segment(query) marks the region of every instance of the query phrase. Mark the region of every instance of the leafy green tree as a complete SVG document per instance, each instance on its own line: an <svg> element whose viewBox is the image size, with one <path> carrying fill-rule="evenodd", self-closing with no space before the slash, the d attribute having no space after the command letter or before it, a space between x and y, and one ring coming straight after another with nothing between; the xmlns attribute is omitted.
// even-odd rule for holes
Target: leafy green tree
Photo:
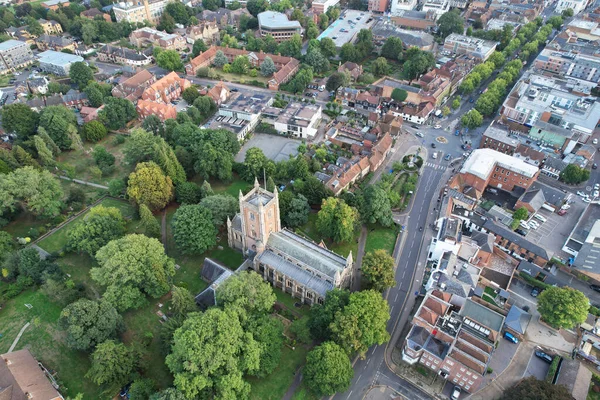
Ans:
<svg viewBox="0 0 600 400"><path fill-rule="evenodd" d="M569 8L565 9L567 10L562 11L562 16L566 18L570 18L571 17L575 14L574 13L573 9Z"/></svg>
<svg viewBox="0 0 600 400"><path fill-rule="evenodd" d="M200 94L197 87L195 86L191 86L187 88L182 92L182 97L189 105L193 104L196 99L200 96Z"/></svg>
<svg viewBox="0 0 600 400"><path fill-rule="evenodd" d="M208 48L205 43L202 39L198 39L194 41L194 42L192 50L192 57L196 57L201 53L207 50Z"/></svg>
<svg viewBox="0 0 600 400"><path fill-rule="evenodd" d="M319 17L319 27L322 29L320 30L324 30L329 26L330 20L327 14L320 14Z"/></svg>
<svg viewBox="0 0 600 400"><path fill-rule="evenodd" d="M271 58L272 57L265 57L265 58L260 66L260 71L261 75L267 77L273 75L277 70L277 68Z"/></svg>
<svg viewBox="0 0 600 400"><path fill-rule="evenodd" d="M149 400L187 400L186 398L181 392L174 388L168 388L166 389L161 391L150 396Z"/></svg>
<svg viewBox="0 0 600 400"><path fill-rule="evenodd" d="M69 149L72 144L72 139L69 135L69 128L75 128L77 121L73 110L61 105L62 106L49 106L43 109L40 115L39 124L49 135L59 148L64 149Z"/></svg>
<svg viewBox="0 0 600 400"><path fill-rule="evenodd" d="M330 69L330 65L329 61L321 52L318 47L313 49L310 49L305 57L305 63L311 66L315 72L320 73L326 72Z"/></svg>
<svg viewBox="0 0 600 400"><path fill-rule="evenodd" d="M446 12L440 16L437 22L439 29L440 35L444 38L453 33L464 34L464 20L461 16L459 10L453 8L453 10Z"/></svg>
<svg viewBox="0 0 600 400"><path fill-rule="evenodd" d="M73 228L68 231L67 238L67 249L86 253L93 257L99 249L112 240L117 239L123 236L125 232L125 222L119 209L114 207L106 207L99 205L92 208Z"/></svg>
<svg viewBox="0 0 600 400"><path fill-rule="evenodd" d="M161 228L159 223L154 216L149 208L144 204L139 205L140 225L144 230L148 236L158 238L161 234Z"/></svg>
<svg viewBox="0 0 600 400"><path fill-rule="evenodd" d="M172 16L176 23L186 26L188 26L189 22L190 16L186 7L183 3L173 2L175 3L168 3L164 11Z"/></svg>
<svg viewBox="0 0 600 400"><path fill-rule="evenodd" d="M249 65L249 60L247 56L241 55L235 58L231 65L231 72L234 73L242 75L248 73Z"/></svg>
<svg viewBox="0 0 600 400"><path fill-rule="evenodd" d="M215 54L215 56L212 63L216 67L221 68L226 64L228 63L228 60L224 53L220 50L218 50Z"/></svg>
<svg viewBox="0 0 600 400"><path fill-rule="evenodd" d="M343 63L348 61L353 62L359 62L362 60L363 56L357 47L353 44L349 43L345 43L340 50L340 57Z"/></svg>
<svg viewBox="0 0 600 400"><path fill-rule="evenodd" d="M33 137L35 147L37 152L39 161L42 165L50 167L55 165L56 163L54 160L52 152L47 148L46 144L42 138L37 135Z"/></svg>
<svg viewBox="0 0 600 400"><path fill-rule="evenodd" d="M12 237L12 235L4 231L0 231L0 263L11 253L12 253L15 247L15 242Z"/></svg>
<svg viewBox="0 0 600 400"><path fill-rule="evenodd" d="M200 187L196 183L192 182L183 182L175 188L176 199L178 203L183 204L195 204L199 202L200 198Z"/></svg>
<svg viewBox="0 0 600 400"><path fill-rule="evenodd" d="M575 164L569 164L560 174L560 180L566 183L571 184L578 184L587 181L590 177L590 171L579 166Z"/></svg>
<svg viewBox="0 0 600 400"><path fill-rule="evenodd" d="M63 191L61 186L57 179L48 171L40 171L30 166L26 166L6 174L0 174L0 209L4 212L8 210L15 211L17 207L21 208L30 212L34 215L42 217L50 218L59 214L62 206Z"/></svg>
<svg viewBox="0 0 600 400"><path fill-rule="evenodd" d="M211 196L215 195L214 194L214 192L209 182L208 181L204 181L200 188L200 197L203 198Z"/></svg>
<svg viewBox="0 0 600 400"><path fill-rule="evenodd" d="M461 121L462 125L467 127L468 128L472 129L480 126L483 122L483 116L475 109L471 109L471 110L462 116Z"/></svg>
<svg viewBox="0 0 600 400"><path fill-rule="evenodd" d="M304 225L308 222L308 218L310 211L310 206L307 199L302 194L295 195L290 191L284 191L279 195L281 220L284 226L291 228L293 228Z"/></svg>
<svg viewBox="0 0 600 400"><path fill-rule="evenodd" d="M92 69L84 62L76 62L71 65L69 72L69 76L72 82L76 84L79 90L83 90L89 83L89 82L94 80Z"/></svg>
<svg viewBox="0 0 600 400"><path fill-rule="evenodd" d="M393 221L390 201L386 191L379 185L369 185L364 193L365 205L363 211L363 219L369 223L373 224L378 223L384 226L388 227L392 225Z"/></svg>
<svg viewBox="0 0 600 400"><path fill-rule="evenodd" d="M244 330L251 333L254 339L258 342L260 350L259 369L253 373L254 376L265 377L272 373L277 367L281 359L284 335L284 327L282 321L265 314L254 315L244 322Z"/></svg>
<svg viewBox="0 0 600 400"><path fill-rule="evenodd" d="M494 92L489 91L481 95L478 99L475 104L475 108L481 115L485 116L489 116L493 115L498 105L498 94Z"/></svg>
<svg viewBox="0 0 600 400"><path fill-rule="evenodd" d="M129 400L147 400L154 391L155 384L151 379L145 378L137 379L132 383L128 393L129 396Z"/></svg>
<svg viewBox="0 0 600 400"><path fill-rule="evenodd" d="M391 95L392 99L398 102L404 102L408 96L408 92L406 90L398 88L394 88Z"/></svg>
<svg viewBox="0 0 600 400"><path fill-rule="evenodd" d="M60 314L59 325L67 334L66 340L69 347L73 349L87 351L94 348L97 345L109 339L115 338L117 334L124 328L123 320L114 307L107 302L84 299L80 299L64 308Z"/></svg>
<svg viewBox="0 0 600 400"><path fill-rule="evenodd" d="M277 49L282 55L290 57L300 58L302 46L302 37L298 34L294 34L291 38L285 41L280 43Z"/></svg>
<svg viewBox="0 0 600 400"><path fill-rule="evenodd" d="M553 16L549 18L548 17L547 23L552 25L553 28L558 30L563 23L563 19L562 17L557 15L558 16Z"/></svg>
<svg viewBox="0 0 600 400"><path fill-rule="evenodd" d="M289 331L293 334L298 341L305 344L312 344L312 337L310 331L309 321L308 317L303 317L292 322L289 327Z"/></svg>
<svg viewBox="0 0 600 400"><path fill-rule="evenodd" d="M8 133L15 132L21 139L25 139L35 134L39 121L39 114L31 109L30 107L25 104L19 103L14 103L12 104L5 105L0 109L0 113L2 120L2 128Z"/></svg>
<svg viewBox="0 0 600 400"><path fill-rule="evenodd" d="M393 257L389 255L384 249L379 249L366 253L363 259L361 269L362 273L370 288L380 292L396 285L394 274L394 267L395 261Z"/></svg>
<svg viewBox="0 0 600 400"><path fill-rule="evenodd" d="M332 342L326 342L308 352L306 364L303 371L304 380L306 384L312 391L320 396L329 396L339 392L343 392L349 388L354 372L349 357L340 346Z"/></svg>
<svg viewBox="0 0 600 400"><path fill-rule="evenodd" d="M460 98L455 98L452 103L452 109L457 109L459 108L461 103L460 102Z"/></svg>
<svg viewBox="0 0 600 400"><path fill-rule="evenodd" d="M331 38L326 37L321 39L319 43L321 52L324 56L329 58L333 57L337 55L337 49L335 43Z"/></svg>
<svg viewBox="0 0 600 400"><path fill-rule="evenodd" d="M179 52L174 50L165 50L159 53L156 59L156 62L158 66L169 71L183 71L183 64Z"/></svg>
<svg viewBox="0 0 600 400"><path fill-rule="evenodd" d="M84 93L87 95L90 106L95 107L99 107L103 104L103 100L104 98L102 92L97 88L90 85L89 85L84 89Z"/></svg>
<svg viewBox="0 0 600 400"><path fill-rule="evenodd" d="M343 73L337 72L333 72L328 79L326 85L326 89L329 91L336 91L340 87L345 87L350 83L350 79L348 75Z"/></svg>
<svg viewBox="0 0 600 400"><path fill-rule="evenodd" d="M314 305L310 312L308 325L312 336L317 340L322 340L324 341L332 339L332 333L330 329L332 323L339 312L340 314L349 302L350 294L347 290L338 289L334 289L328 292L324 302L322 305L318 304Z"/></svg>
<svg viewBox="0 0 600 400"><path fill-rule="evenodd" d="M109 189L108 190L110 195L114 197L118 197L122 195L124 192L126 187L125 182L121 179L113 179L109 181L108 185Z"/></svg>
<svg viewBox="0 0 600 400"><path fill-rule="evenodd" d="M520 208L514 212L513 217L514 219L518 219L522 220L527 219L528 215L528 210L524 207L522 207Z"/></svg>
<svg viewBox="0 0 600 400"><path fill-rule="evenodd" d="M247 10L255 17L260 13L267 10L269 7L269 2L266 0L249 0L246 5Z"/></svg>
<svg viewBox="0 0 600 400"><path fill-rule="evenodd" d="M356 226L359 216L357 210L347 205L343 200L334 197L323 200L321 209L318 214L316 223L317 229L323 236L332 239L335 243L343 242L347 242L353 239Z"/></svg>
<svg viewBox="0 0 600 400"><path fill-rule="evenodd" d="M387 322L390 318L389 311L389 307L387 301L382 297L381 293L371 290L356 292L350 295L349 302L342 311L336 314L335 318L330 327L333 339L337 343L349 354L358 353L363 359L369 347L374 344L382 344L389 340L389 334L386 329Z"/></svg>
<svg viewBox="0 0 600 400"><path fill-rule="evenodd" d="M30 166L39 169L40 167L39 163L33 158L31 154L26 151L19 145L15 145L12 149L12 152L17 163L17 166Z"/></svg>
<svg viewBox="0 0 600 400"><path fill-rule="evenodd" d="M538 298L538 310L543 320L552 326L558 329L571 329L576 325L582 323L587 318L589 306L589 301L583 293L572 288L566 287L552 287L542 291Z"/></svg>
<svg viewBox="0 0 600 400"><path fill-rule="evenodd" d="M383 76L387 74L389 70L389 66L386 59L383 57L378 57L371 65L371 69L372 73L376 76Z"/></svg>
<svg viewBox="0 0 600 400"><path fill-rule="evenodd" d="M137 164L136 169L129 176L127 192L129 198L139 205L144 204L148 206L151 210L157 210L162 209L173 199L173 186L172 181L169 177L164 175L163 172L158 165L151 161Z"/></svg>
<svg viewBox="0 0 600 400"><path fill-rule="evenodd" d="M174 286L172 290L171 306L175 314L184 316L191 312L199 310L195 302L193 295L187 289L182 287Z"/></svg>
<svg viewBox="0 0 600 400"><path fill-rule="evenodd" d="M173 260L166 256L163 245L156 239L137 234L132 234L110 242L95 253L99 266L91 269L90 274L93 280L106 288L104 298L116 307L121 312L130 308L137 308L143 304L147 295L153 298L158 298L168 292L170 288L169 283L175 272Z"/></svg>
<svg viewBox="0 0 600 400"><path fill-rule="evenodd" d="M142 125L142 129L155 135L159 136L164 137L165 134L164 129L164 125L158 116L152 114L143 119Z"/></svg>
<svg viewBox="0 0 600 400"><path fill-rule="evenodd" d="M415 79L420 75L425 73L431 68L435 67L435 60L433 56L430 52L425 52L415 47L411 47L413 48L408 49L405 55L406 60L403 66L403 70L407 77L411 79Z"/></svg>
<svg viewBox="0 0 600 400"><path fill-rule="evenodd" d="M210 308L205 313L192 313L185 321L182 327L175 332L171 352L166 358L166 364L174 376L174 385L188 398L204 397L217 399L236 398L246 398L250 392L250 385L242 379L245 373L253 374L260 369L260 346L251 333L244 331L237 312L231 309Z"/></svg>
<svg viewBox="0 0 600 400"><path fill-rule="evenodd" d="M117 130L125 127L128 122L134 119L138 116L136 109L132 102L126 99L109 97L105 102L105 106L99 113L99 121L109 129L113 130Z"/></svg>
<svg viewBox="0 0 600 400"><path fill-rule="evenodd" d="M238 274L226 280L217 290L217 303L226 308L231 308L244 311L240 315L248 314L249 315L266 314L271 311L276 300L276 297L270 285L264 281L262 277L254 272L251 271Z"/></svg>
<svg viewBox="0 0 600 400"><path fill-rule="evenodd" d="M115 157L110 153L102 146L98 146L94 148L93 155L94 160L96 164L100 169L103 175L110 175L114 170Z"/></svg>
<svg viewBox="0 0 600 400"><path fill-rule="evenodd" d="M505 390L500 400L572 400L573 398L571 394L564 385L554 384L545 380L538 380L533 376L523 379L516 384Z"/></svg>
<svg viewBox="0 0 600 400"><path fill-rule="evenodd" d="M239 204L238 200L229 195L213 195L202 198L199 204L210 211L212 216L212 223L217 227L222 226L228 218L232 218L239 210Z"/></svg>
<svg viewBox="0 0 600 400"><path fill-rule="evenodd" d="M403 56L403 44L401 39L392 36L387 38L384 44L381 49L380 55L388 59L395 60L401 60Z"/></svg>
<svg viewBox="0 0 600 400"><path fill-rule="evenodd" d="M137 358L131 349L127 348L123 343L118 343L112 340L107 340L97 346L91 357L91 366L85 377L98 385L110 384L119 387L128 382L137 365Z"/></svg>
<svg viewBox="0 0 600 400"><path fill-rule="evenodd" d="M177 246L183 253L188 254L193 253L200 254L216 245L216 240L217 230L213 224L212 213L206 208L199 205L183 205L176 211L172 222L174 233L174 239Z"/></svg>
<svg viewBox="0 0 600 400"><path fill-rule="evenodd" d="M489 62L493 63L496 69L500 68L505 62L505 57L503 53L498 51L495 51L488 59Z"/></svg>
<svg viewBox="0 0 600 400"><path fill-rule="evenodd" d="M106 137L107 131L106 127L103 124L96 120L92 120L84 124L82 130L81 134L83 139L90 142L97 142L101 140Z"/></svg>

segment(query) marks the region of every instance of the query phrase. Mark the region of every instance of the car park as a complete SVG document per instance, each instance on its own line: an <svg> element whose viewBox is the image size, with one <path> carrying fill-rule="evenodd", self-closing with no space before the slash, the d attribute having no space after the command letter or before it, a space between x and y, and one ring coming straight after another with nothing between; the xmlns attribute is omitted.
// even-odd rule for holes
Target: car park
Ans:
<svg viewBox="0 0 600 400"><path fill-rule="evenodd" d="M540 350L536 350L535 353L536 357L537 357L548 363L552 363L553 359L553 357L544 352Z"/></svg>
<svg viewBox="0 0 600 400"><path fill-rule="evenodd" d="M512 342L513 343L518 344L519 342L518 338L513 335L509 332L505 331L503 337L508 340Z"/></svg>

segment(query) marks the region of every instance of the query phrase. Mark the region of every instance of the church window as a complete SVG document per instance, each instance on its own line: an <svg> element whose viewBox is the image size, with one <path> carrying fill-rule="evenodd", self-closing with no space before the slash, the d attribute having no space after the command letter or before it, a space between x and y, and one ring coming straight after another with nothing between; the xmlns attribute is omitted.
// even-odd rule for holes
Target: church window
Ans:
<svg viewBox="0 0 600 400"><path fill-rule="evenodd" d="M250 213L250 218L253 222L255 219L255 217L253 213Z"/></svg>
<svg viewBox="0 0 600 400"><path fill-rule="evenodd" d="M289 280L287 282L287 287L291 287L290 288L293 286L293 281Z"/></svg>
<svg viewBox="0 0 600 400"><path fill-rule="evenodd" d="M311 292L307 292L306 297L307 295L307 298L311 299L313 298L313 294Z"/></svg>
<svg viewBox="0 0 600 400"><path fill-rule="evenodd" d="M317 301L319 303L317 304L321 304L322 306L323 302L324 302L322 297L319 297Z"/></svg>

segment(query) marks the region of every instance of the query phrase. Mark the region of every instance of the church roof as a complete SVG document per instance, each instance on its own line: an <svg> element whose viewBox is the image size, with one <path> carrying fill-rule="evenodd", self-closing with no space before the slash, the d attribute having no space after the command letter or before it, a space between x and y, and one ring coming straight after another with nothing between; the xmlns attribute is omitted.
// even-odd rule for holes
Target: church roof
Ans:
<svg viewBox="0 0 600 400"><path fill-rule="evenodd" d="M287 230L283 230L271 234L268 239L267 246L280 252L332 278L335 277L336 272L341 273L346 267L346 259L343 257L327 249L321 247L315 243Z"/></svg>

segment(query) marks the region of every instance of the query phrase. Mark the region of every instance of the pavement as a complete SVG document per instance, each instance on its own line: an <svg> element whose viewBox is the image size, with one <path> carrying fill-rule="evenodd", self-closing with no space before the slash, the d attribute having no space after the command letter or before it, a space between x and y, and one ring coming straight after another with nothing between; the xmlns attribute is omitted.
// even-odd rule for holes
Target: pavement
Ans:
<svg viewBox="0 0 600 400"><path fill-rule="evenodd" d="M266 157L276 162L288 159L297 155L298 153L297 148L301 143L301 139L294 139L276 135L254 133L252 137L244 144L238 153L235 158L235 162L244 162L246 152L251 148L256 147L261 149Z"/></svg>
<svg viewBox="0 0 600 400"><path fill-rule="evenodd" d="M544 380L548 372L550 364L535 356L535 349L533 349L525 372L523 377L526 378L532 376L539 380Z"/></svg>

